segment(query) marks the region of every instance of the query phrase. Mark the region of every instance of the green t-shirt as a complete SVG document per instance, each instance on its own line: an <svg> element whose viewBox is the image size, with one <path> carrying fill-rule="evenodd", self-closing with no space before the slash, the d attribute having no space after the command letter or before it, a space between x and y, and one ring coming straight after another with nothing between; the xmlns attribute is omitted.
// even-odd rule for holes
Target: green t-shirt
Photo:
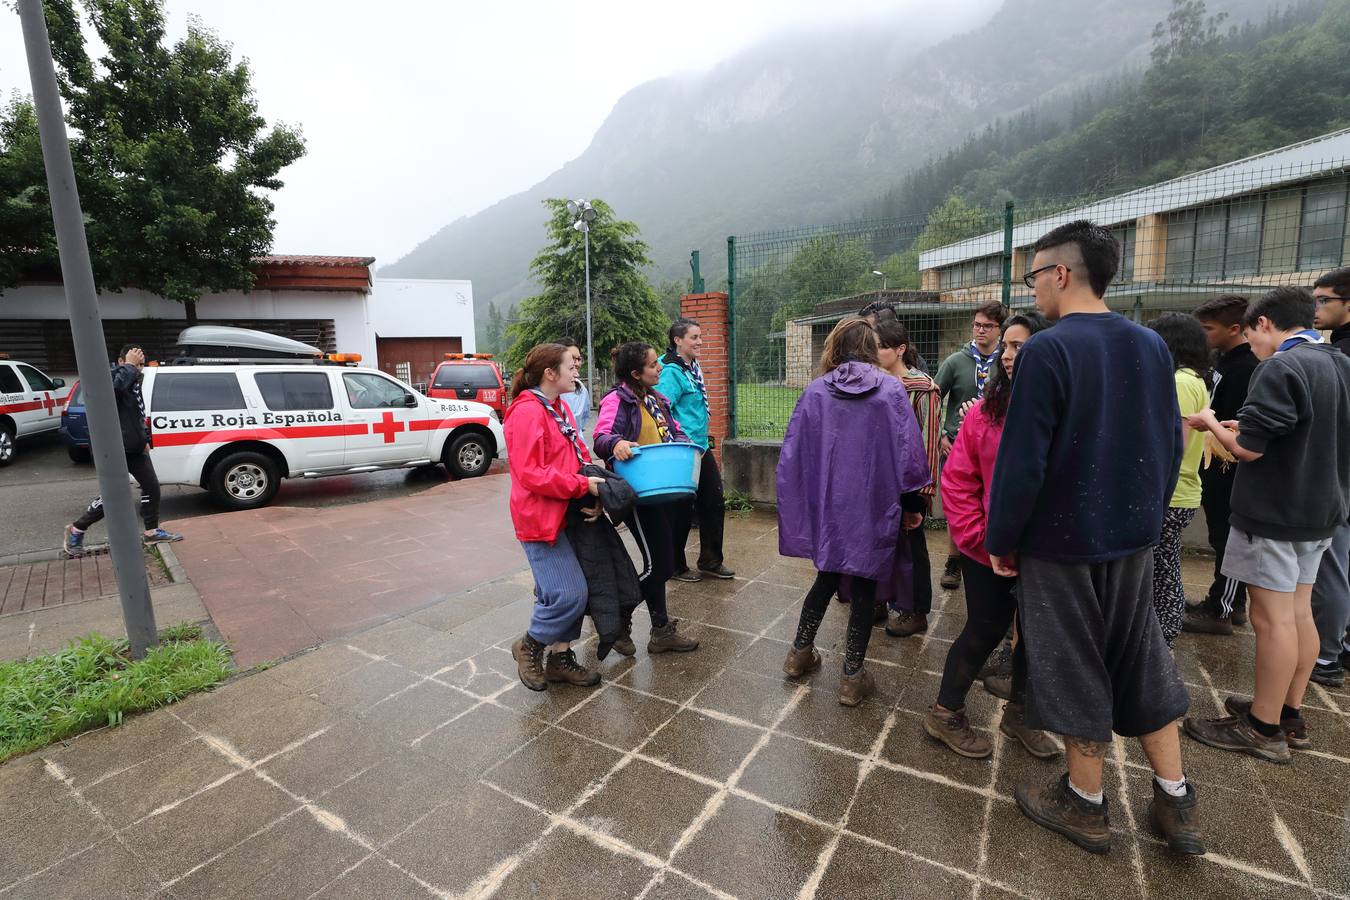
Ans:
<svg viewBox="0 0 1350 900"><path fill-rule="evenodd" d="M945 358L934 380L939 389L945 409L943 420L943 433L954 442L961 421L960 410L963 404L976 397L978 391L976 363L967 345Z"/></svg>
<svg viewBox="0 0 1350 900"><path fill-rule="evenodd" d="M1201 485L1199 469L1203 453L1204 433L1184 428L1185 448L1181 463L1178 483L1168 506L1183 508L1199 508L1201 501ZM1175 371L1175 381L1180 412L1183 417L1197 413L1208 405L1208 393L1203 381L1196 372L1187 367Z"/></svg>

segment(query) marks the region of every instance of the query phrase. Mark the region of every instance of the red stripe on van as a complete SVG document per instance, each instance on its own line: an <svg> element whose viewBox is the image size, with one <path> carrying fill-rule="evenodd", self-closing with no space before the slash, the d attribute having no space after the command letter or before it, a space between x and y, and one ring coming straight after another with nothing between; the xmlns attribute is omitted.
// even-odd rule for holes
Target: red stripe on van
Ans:
<svg viewBox="0 0 1350 900"><path fill-rule="evenodd" d="M43 408L45 402L41 401L32 401L5 405L0 405L0 414L5 413L15 413L35 410Z"/></svg>
<svg viewBox="0 0 1350 900"><path fill-rule="evenodd" d="M436 430L442 428L451 428L466 424L476 424L484 426L488 426L489 418L451 418L411 421L408 426L411 431L421 431Z"/></svg>
<svg viewBox="0 0 1350 900"><path fill-rule="evenodd" d="M260 428L237 430L218 430L194 432L157 432L154 436L154 446L160 447L194 445L204 443L223 443L241 440L270 440L354 436L370 433L366 423L356 423L272 428Z"/></svg>

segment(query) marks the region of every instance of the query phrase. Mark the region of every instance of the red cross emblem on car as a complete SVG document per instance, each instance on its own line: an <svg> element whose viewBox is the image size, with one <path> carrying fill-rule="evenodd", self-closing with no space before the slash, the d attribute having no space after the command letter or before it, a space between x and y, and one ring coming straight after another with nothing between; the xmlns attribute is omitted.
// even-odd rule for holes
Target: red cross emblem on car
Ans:
<svg viewBox="0 0 1350 900"><path fill-rule="evenodd" d="M57 402L52 399L50 392L44 393L43 408L49 413L57 406Z"/></svg>
<svg viewBox="0 0 1350 900"><path fill-rule="evenodd" d="M372 426L372 433L383 434L385 443L393 443L395 439L395 434L402 431L406 430L406 424L401 421L396 421L392 412L385 412L382 417L382 421Z"/></svg>

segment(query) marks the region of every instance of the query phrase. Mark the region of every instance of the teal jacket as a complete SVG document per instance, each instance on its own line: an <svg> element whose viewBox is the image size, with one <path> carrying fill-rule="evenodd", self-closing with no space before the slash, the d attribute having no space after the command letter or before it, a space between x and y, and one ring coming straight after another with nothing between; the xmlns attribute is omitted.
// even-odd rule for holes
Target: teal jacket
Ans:
<svg viewBox="0 0 1350 900"><path fill-rule="evenodd" d="M708 444L709 414L706 401L686 369L680 363L673 352L667 354L662 361L664 365L657 388L668 400L674 417L690 440L706 448Z"/></svg>

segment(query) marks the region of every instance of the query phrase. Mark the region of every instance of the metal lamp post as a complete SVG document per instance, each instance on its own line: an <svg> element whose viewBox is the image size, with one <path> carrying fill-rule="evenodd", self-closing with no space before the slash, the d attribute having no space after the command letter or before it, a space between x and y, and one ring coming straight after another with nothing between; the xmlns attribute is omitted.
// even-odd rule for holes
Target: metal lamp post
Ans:
<svg viewBox="0 0 1350 900"><path fill-rule="evenodd" d="M586 313L587 365L587 378L590 390L595 391L592 313L589 265L589 236L590 224L596 217L597 213L591 204L586 199L568 200L566 207L570 215L574 217L573 228L583 233L584 237Z"/></svg>
<svg viewBox="0 0 1350 900"><path fill-rule="evenodd" d="M871 275L882 278L882 286L881 290L884 292L887 287L888 275L882 271L873 269Z"/></svg>

